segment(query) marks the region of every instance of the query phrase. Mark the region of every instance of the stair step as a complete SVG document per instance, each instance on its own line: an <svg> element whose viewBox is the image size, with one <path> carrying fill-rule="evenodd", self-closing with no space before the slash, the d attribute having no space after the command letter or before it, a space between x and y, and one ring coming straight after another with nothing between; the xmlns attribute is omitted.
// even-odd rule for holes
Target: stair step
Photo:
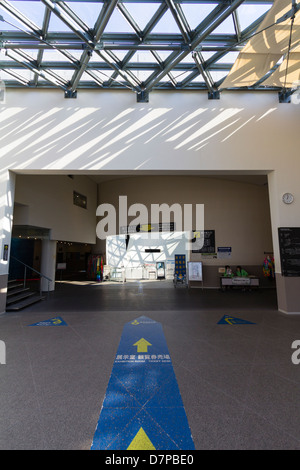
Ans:
<svg viewBox="0 0 300 470"><path fill-rule="evenodd" d="M18 295L11 296L8 298L7 299L6 305L10 305L11 304L22 300L37 294L33 291L28 291L27 289L21 293L17 294Z"/></svg>
<svg viewBox="0 0 300 470"><path fill-rule="evenodd" d="M7 291L7 297L11 297L18 294L23 292L28 291L30 290L28 286L28 288L23 288L23 287L21 288L10 290Z"/></svg>
<svg viewBox="0 0 300 470"><path fill-rule="evenodd" d="M36 295L32 296L28 297L28 298L13 304L6 307L6 311L17 311L36 303L45 299L45 297L38 295L40 294L33 293Z"/></svg>
<svg viewBox="0 0 300 470"><path fill-rule="evenodd" d="M9 281L7 287L7 291L9 292L17 288L22 287L24 286L23 282L15 281Z"/></svg>

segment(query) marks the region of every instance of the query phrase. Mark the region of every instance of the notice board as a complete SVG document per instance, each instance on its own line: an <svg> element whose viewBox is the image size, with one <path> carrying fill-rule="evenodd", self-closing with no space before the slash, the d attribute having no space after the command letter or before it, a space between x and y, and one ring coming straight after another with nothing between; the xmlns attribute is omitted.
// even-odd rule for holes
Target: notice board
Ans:
<svg viewBox="0 0 300 470"><path fill-rule="evenodd" d="M284 227L278 229L281 266L282 275L289 277L300 277L300 227Z"/></svg>
<svg viewBox="0 0 300 470"><path fill-rule="evenodd" d="M188 277L189 281L202 281L202 262L189 262L188 265Z"/></svg>
<svg viewBox="0 0 300 470"><path fill-rule="evenodd" d="M206 230L202 231L193 231L193 235L194 237L192 241L193 245L192 246L192 253L215 253L215 230Z"/></svg>

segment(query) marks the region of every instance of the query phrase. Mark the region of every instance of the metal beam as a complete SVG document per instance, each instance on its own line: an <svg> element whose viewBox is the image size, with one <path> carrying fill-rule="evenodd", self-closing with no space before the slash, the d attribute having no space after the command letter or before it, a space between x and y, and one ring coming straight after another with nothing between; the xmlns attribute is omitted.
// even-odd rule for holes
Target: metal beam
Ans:
<svg viewBox="0 0 300 470"><path fill-rule="evenodd" d="M45 38L47 33L50 21L51 13L49 9L45 8L44 16L43 20L42 31L42 37ZM38 68L40 67L43 57L43 49L39 49L38 51L37 58L37 64ZM38 79L38 74L35 74L34 82L36 86L37 85Z"/></svg>
<svg viewBox="0 0 300 470"><path fill-rule="evenodd" d="M173 0L165 0L172 15L183 37L184 41L187 45L190 41L190 37L188 32L186 29L185 23L180 15L177 10Z"/></svg>
<svg viewBox="0 0 300 470"><path fill-rule="evenodd" d="M194 52L192 55L197 67L203 78L209 92L210 93L212 94L215 90L213 81L208 71L205 71L204 66L204 61L202 55L198 52Z"/></svg>

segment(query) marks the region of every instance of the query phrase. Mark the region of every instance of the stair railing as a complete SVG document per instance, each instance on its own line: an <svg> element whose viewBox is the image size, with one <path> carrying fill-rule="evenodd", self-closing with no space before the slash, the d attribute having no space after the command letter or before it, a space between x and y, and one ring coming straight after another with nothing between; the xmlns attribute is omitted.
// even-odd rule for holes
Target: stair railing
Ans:
<svg viewBox="0 0 300 470"><path fill-rule="evenodd" d="M32 267L28 265L20 260L13 256L10 257L14 259L14 260L18 262L24 266L24 273L23 286L25 289L26 285L26 280L27 268L28 268L36 273L40 275L41 279L40 280L40 294L42 297L42 278L44 278L49 282L47 283L48 289L47 294L47 298L49 298L50 282L52 282L52 279L51 279L45 275L40 272L36 270Z"/></svg>

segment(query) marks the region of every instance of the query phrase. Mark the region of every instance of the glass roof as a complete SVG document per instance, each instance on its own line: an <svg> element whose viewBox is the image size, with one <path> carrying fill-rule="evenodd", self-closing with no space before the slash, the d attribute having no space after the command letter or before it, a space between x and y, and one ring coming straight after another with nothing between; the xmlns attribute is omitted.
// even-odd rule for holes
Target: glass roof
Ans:
<svg viewBox="0 0 300 470"><path fill-rule="evenodd" d="M239 53L252 35L256 32L264 17L273 4L273 0L216 0L212 1L158 0L146 1L124 0L96 0L86 1L34 0L28 1L0 0L0 77L7 87L50 88L61 88L67 97L74 97L79 89L127 89L136 93L143 100L153 89L172 90L206 90L210 93L217 91L231 69Z"/></svg>

